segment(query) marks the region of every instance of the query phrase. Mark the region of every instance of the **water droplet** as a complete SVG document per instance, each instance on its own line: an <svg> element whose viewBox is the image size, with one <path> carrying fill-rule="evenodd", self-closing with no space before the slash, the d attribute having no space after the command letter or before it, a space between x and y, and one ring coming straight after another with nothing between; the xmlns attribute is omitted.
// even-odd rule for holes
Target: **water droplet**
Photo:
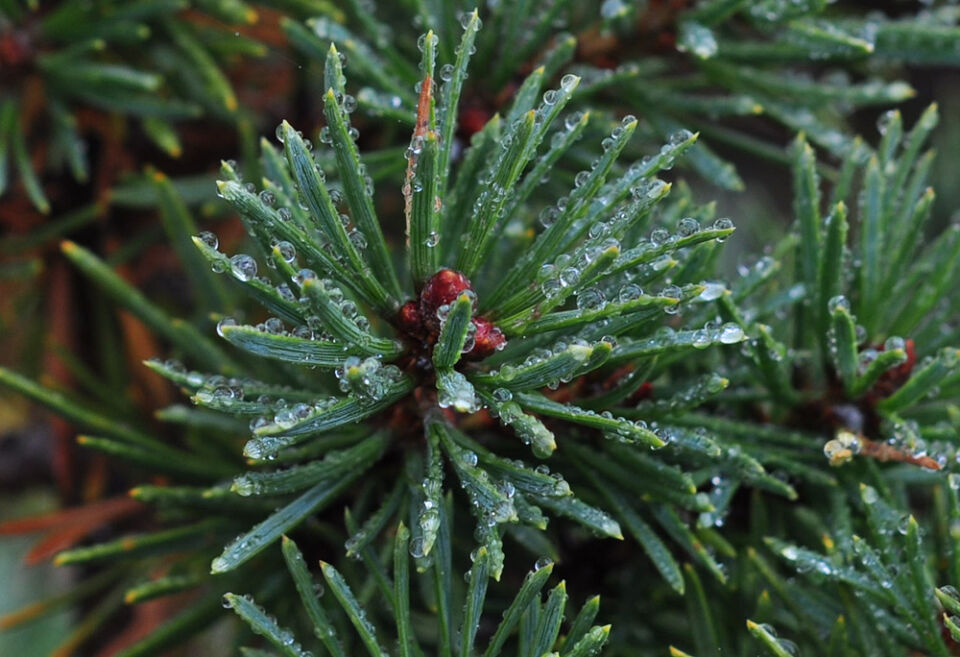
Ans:
<svg viewBox="0 0 960 657"><path fill-rule="evenodd" d="M197 236L204 244L212 249L217 249L219 245L218 237L213 233L209 231L203 231Z"/></svg>
<svg viewBox="0 0 960 657"><path fill-rule="evenodd" d="M533 567L534 572L538 571L553 564L552 558L544 557L540 557L535 563Z"/></svg>
<svg viewBox="0 0 960 657"><path fill-rule="evenodd" d="M236 320L230 317L223 317L218 323L217 328L217 332L220 337L224 337L224 333L223 328L237 326Z"/></svg>
<svg viewBox="0 0 960 657"><path fill-rule="evenodd" d="M668 145L675 147L678 146L693 137L693 133L686 129L680 129L671 134L668 139Z"/></svg>
<svg viewBox="0 0 960 657"><path fill-rule="evenodd" d="M244 254L237 254L230 258L232 274L241 281L249 281L256 277L258 268L256 262L251 256Z"/></svg>
<svg viewBox="0 0 960 657"><path fill-rule="evenodd" d="M560 284L566 287L572 286L579 282L580 276L580 270L574 267L567 267L562 269L559 276L559 280Z"/></svg>
<svg viewBox="0 0 960 657"><path fill-rule="evenodd" d="M721 329L719 339L722 344L734 344L740 342L745 339L745 334L740 326L731 322L729 322L724 324Z"/></svg>
<svg viewBox="0 0 960 657"><path fill-rule="evenodd" d="M830 298L828 301L828 310L830 313L834 313L842 309L849 312L850 308L850 301L843 295L838 295Z"/></svg>
<svg viewBox="0 0 960 657"><path fill-rule="evenodd" d="M583 117L583 112L577 111L566 116L564 123L566 130L572 130L582 121Z"/></svg>
<svg viewBox="0 0 960 657"><path fill-rule="evenodd" d="M718 45L715 35L711 29L694 21L686 21L681 24L678 35L677 48L684 52L690 52L700 59L706 59L712 57L717 53Z"/></svg>
<svg viewBox="0 0 960 657"><path fill-rule="evenodd" d="M500 387L493 391L493 396L498 402L505 403L511 401L513 397L513 395L511 391L505 388Z"/></svg>
<svg viewBox="0 0 960 657"><path fill-rule="evenodd" d="M713 222L713 230L729 230L734 228L734 225L731 219L727 218L720 218ZM717 238L718 241L721 241L726 238Z"/></svg>
<svg viewBox="0 0 960 657"><path fill-rule="evenodd" d="M703 284L704 289L698 297L700 300L707 301L712 301L721 297L726 290L725 286L721 283L715 282L706 282Z"/></svg>
<svg viewBox="0 0 960 657"><path fill-rule="evenodd" d="M899 117L899 112L896 110L889 110L880 115L877 121L877 127L878 131L881 135L885 135L891 126Z"/></svg>
<svg viewBox="0 0 960 657"><path fill-rule="evenodd" d="M287 241L280 241L276 246L277 249L282 259L288 263L292 263L296 258L296 250L293 244Z"/></svg>
<svg viewBox="0 0 960 657"><path fill-rule="evenodd" d="M694 348L702 349L708 347L710 344L710 333L704 329L698 329L693 332L692 336L691 343Z"/></svg>
<svg viewBox="0 0 960 657"><path fill-rule="evenodd" d="M357 250L362 250L366 248L367 244L367 241L364 235L358 230L354 228L348 235L351 242Z"/></svg>
<svg viewBox="0 0 960 657"><path fill-rule="evenodd" d="M588 288L579 292L577 296L577 306L579 310L584 311L601 309L605 303L605 298L603 294L599 289L593 288Z"/></svg>
<svg viewBox="0 0 960 657"><path fill-rule="evenodd" d="M548 206L541 211L539 215L539 221L544 228L549 228L555 221L559 213L558 209L553 206Z"/></svg>
<svg viewBox="0 0 960 657"><path fill-rule="evenodd" d="M698 221L691 217L684 217L678 224L678 232L681 237L687 237L697 233L700 229L700 225Z"/></svg>
<svg viewBox="0 0 960 657"><path fill-rule="evenodd" d="M423 538L417 537L410 542L409 548L409 552L412 557L416 559L424 557L425 549Z"/></svg>
<svg viewBox="0 0 960 657"><path fill-rule="evenodd" d="M628 283L620 288L618 295L618 300L623 303L640 298L643 294L643 291L641 287L632 283Z"/></svg>
<svg viewBox="0 0 960 657"><path fill-rule="evenodd" d="M901 337L897 336L890 336L884 343L884 351L905 350L906 346L905 340Z"/></svg>

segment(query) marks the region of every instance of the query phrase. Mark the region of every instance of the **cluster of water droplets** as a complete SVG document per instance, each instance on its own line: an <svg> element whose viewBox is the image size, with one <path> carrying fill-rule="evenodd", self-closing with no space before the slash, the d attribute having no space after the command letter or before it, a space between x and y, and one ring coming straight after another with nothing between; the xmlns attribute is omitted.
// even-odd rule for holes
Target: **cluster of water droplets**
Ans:
<svg viewBox="0 0 960 657"><path fill-rule="evenodd" d="M764 280L770 276L777 270L777 262L771 256L764 256L754 260L748 258L737 264L737 272L747 285L751 285L756 281Z"/></svg>
<svg viewBox="0 0 960 657"><path fill-rule="evenodd" d="M703 230L698 221L690 216L679 221L676 232L672 232L664 227L659 227L652 230L647 238L641 238L635 241L632 247L623 251L618 259L618 263L643 263L655 272L662 271L676 263L670 254L682 247L682 240L691 236ZM715 220L711 226L712 230L728 230L734 226L727 217ZM650 187L642 185L643 189L637 191L637 185L633 188L641 196L649 192ZM655 179L655 188L666 183ZM717 242L722 242L724 237L716 237ZM661 194L659 190L654 195Z"/></svg>
<svg viewBox="0 0 960 657"><path fill-rule="evenodd" d="M560 254L553 262L542 264L537 273L537 280L542 294L548 299L563 299L578 289L583 272L599 257L607 252L619 253L620 243L616 237L612 236L609 224L599 222L591 226L587 239L571 253ZM588 293L583 303L589 308L593 300L598 305L606 299L599 296L603 294L602 290L595 288L594 293Z"/></svg>
<svg viewBox="0 0 960 657"><path fill-rule="evenodd" d="M534 455L540 458L548 458L556 446L554 435L540 420L523 412L521 406L513 400L513 394L508 388L500 387L493 391L494 403L488 406L488 411L492 417L499 418L504 425L510 426L525 445L531 446Z"/></svg>
<svg viewBox="0 0 960 657"><path fill-rule="evenodd" d="M482 175L477 179L483 190L475 200L472 212L476 217L485 213L485 208L498 207L505 201L511 190L504 189L496 180L496 172L500 170L510 149L514 135L524 120L522 117L514 120L499 141L500 148L495 165L489 169L490 175ZM579 79L576 75L566 74L561 79L559 89L551 89L545 92L541 103L534 112L534 130L538 129L548 119L553 107L561 100L562 96L571 93L577 86ZM541 215L541 223L550 224L566 207L567 198L559 200L555 209ZM582 115L569 116L565 122L566 130L574 130ZM557 131L553 139L562 139L563 133ZM581 175L579 179L582 183L584 179ZM462 238L468 238L467 233Z"/></svg>
<svg viewBox="0 0 960 657"><path fill-rule="evenodd" d="M361 403L372 404L384 398L395 383L403 377L399 368L394 365L385 365L377 358L372 356L362 359L356 356L350 356L345 360L343 365L334 372L336 376L340 390L351 395Z"/></svg>
<svg viewBox="0 0 960 657"><path fill-rule="evenodd" d="M767 341L760 334L755 337L751 337L741 342L741 353L744 357L753 358L757 357L762 354L766 356L769 360L778 363L789 357L793 358L797 356L797 352L782 343ZM757 328L769 334L773 332L767 324L757 323Z"/></svg>
<svg viewBox="0 0 960 657"><path fill-rule="evenodd" d="M954 601L954 607L960 606L960 592L953 585L946 585L938 588L939 594L947 596ZM949 617L950 622L957 626L960 626L960 616L952 614Z"/></svg>
<svg viewBox="0 0 960 657"><path fill-rule="evenodd" d="M643 419L632 420L625 418L614 416L612 412L608 410L598 412L592 409L578 409L578 414L587 418L598 417L614 421L616 426L604 430L604 436L609 439L628 444L636 444L644 442L644 437L650 430L650 425Z"/></svg>
<svg viewBox="0 0 960 657"><path fill-rule="evenodd" d="M662 144L657 155L646 155L628 168L627 173L628 179L643 177L656 170L668 170L672 169L681 151L681 147L694 136L692 132L684 128L680 128L669 135L666 142Z"/></svg>
<svg viewBox="0 0 960 657"><path fill-rule="evenodd" d="M470 499L471 505L478 520L489 528L502 523L516 521L517 512L514 502L516 488L513 483L507 480L495 480L485 468L480 467L477 454L472 450L454 447L451 455L455 460L456 468L470 471L470 475L461 477L461 482Z"/></svg>
<svg viewBox="0 0 960 657"><path fill-rule="evenodd" d="M269 490L256 475L256 473L246 474L237 476L233 481L231 485L231 492L244 497L262 495L269 492Z"/></svg>
<svg viewBox="0 0 960 657"><path fill-rule="evenodd" d="M245 394L241 379L228 379L220 375L214 375L207 378L196 391L194 397L197 402L204 405L210 405L214 404L227 410L235 402L243 401Z"/></svg>
<svg viewBox="0 0 960 657"><path fill-rule="evenodd" d="M301 286L307 281L316 281L323 293L332 303L344 318L356 326L362 333L359 338L361 342L368 341L370 337L367 333L370 329L370 319L361 312L353 300L345 296L341 288L331 278L318 279L315 272L309 269L302 269L294 276L294 282ZM323 331L323 323L319 317L310 316L306 318L307 326L315 335L325 340L329 337ZM304 296L298 300L301 305L309 307L310 299Z"/></svg>
<svg viewBox="0 0 960 657"><path fill-rule="evenodd" d="M677 49L683 52L688 52L700 59L707 59L713 57L718 52L718 42L713 30L699 22L687 20L681 23L677 40Z"/></svg>
<svg viewBox="0 0 960 657"><path fill-rule="evenodd" d="M591 200L584 196L586 191L584 187L591 179L601 160L598 158L593 161L588 169L581 170L574 176L574 191L570 197L562 197L556 201L554 205L545 207L539 214L539 222L545 228L550 228L558 218L569 212L587 200L605 204L606 198L594 196ZM604 151L608 151L624 138L627 129L636 119L632 115L628 115L623 118L618 126L612 131L610 135L602 140L601 145ZM566 132L573 131L581 121L583 116L582 112L576 112L567 116L564 124ZM566 137L566 133L562 130L555 133L553 138L558 146Z"/></svg>
<svg viewBox="0 0 960 657"><path fill-rule="evenodd" d="M243 454L246 458L258 461L271 461L276 459L279 452L290 445L292 441L289 437L281 436L260 436L249 440L244 444ZM266 427L272 425L269 420L264 419L262 426Z"/></svg>
<svg viewBox="0 0 960 657"><path fill-rule="evenodd" d="M713 527L722 527L725 523L730 510L730 501L740 484L740 479L733 477L724 477L720 475L714 475L710 481L712 487L708 493L697 493L697 497L703 496L703 500L713 506L712 510L701 512L697 520L697 525L704 528Z"/></svg>
<svg viewBox="0 0 960 657"><path fill-rule="evenodd" d="M311 403L299 402L281 407L276 413L272 419L272 426L281 430L287 430L318 415L340 401L335 397L328 397L327 399L315 401Z"/></svg>
<svg viewBox="0 0 960 657"><path fill-rule="evenodd" d="M276 494L276 487L267 485L267 481L275 475L277 471L271 472L250 472L239 475L232 482L230 490L241 496L255 496ZM331 472L345 471L348 467L353 467L356 463L356 459L348 450L326 452L321 464L326 471ZM305 469L311 469L317 462L306 465ZM269 422L262 418L260 422ZM274 460L269 457L265 460Z"/></svg>
<svg viewBox="0 0 960 657"><path fill-rule="evenodd" d="M542 265L538 271L537 276L543 295L549 300L570 293L580 281L581 269L572 265L572 255L562 254L553 262Z"/></svg>
<svg viewBox="0 0 960 657"><path fill-rule="evenodd" d="M433 32L421 34L418 38L416 44L418 51L423 52L425 47L428 45L427 40L430 39L429 45L433 48L437 47L439 43L439 38L437 34Z"/></svg>
<svg viewBox="0 0 960 657"><path fill-rule="evenodd" d="M855 433L845 430L839 430L835 437L824 444L823 452L831 465L839 465L848 461L861 452L862 444L860 439Z"/></svg>
<svg viewBox="0 0 960 657"><path fill-rule="evenodd" d="M779 637L775 628L769 624L759 624L759 627L763 629L769 636L775 640L783 652L793 657L798 657L800 654L799 648L797 644L791 640Z"/></svg>
<svg viewBox="0 0 960 657"><path fill-rule="evenodd" d="M737 324L733 322L720 323L718 322L708 322L703 328L694 330L691 335L691 344L696 348L705 348L715 343L726 344L735 344L741 342L746 339L746 335L741 327Z"/></svg>
<svg viewBox="0 0 960 657"><path fill-rule="evenodd" d="M279 625L277 619L268 613L254 601L253 596L245 595L241 597L248 603L258 609L267 627L266 631L258 624L251 624L250 628L256 635L269 636L271 640L276 641L283 645L285 654L301 657L313 657L313 653L301 646L291 631ZM223 599L223 607L228 609L237 607L231 598L238 596L226 595Z"/></svg>
<svg viewBox="0 0 960 657"><path fill-rule="evenodd" d="M595 345L582 338L573 338L569 343L564 340L559 340L550 348L536 348L521 362L508 363L499 368L491 371L490 375L506 383L510 382L523 372L542 367L553 359L566 355L571 356L574 362L580 364L586 363L593 353ZM560 378L548 382L547 386L553 389L557 388L561 382L565 383L571 381L574 374L572 370Z"/></svg>
<svg viewBox="0 0 960 657"><path fill-rule="evenodd" d="M279 298L291 303L297 303L298 300L287 283L275 284L266 277L258 275L259 268L255 259L251 255L241 253L228 258L222 254L217 258L212 260L211 267L215 273L223 273L229 268L231 274L236 278L244 282L255 281L262 285L272 287ZM271 246L277 248L282 259L288 263L293 264L296 260L296 247L287 240L275 240ZM197 237L203 244L216 251L220 242L214 233L207 231L202 231ZM273 330L278 327L276 321L261 324L256 327L260 330L277 334L287 334L282 330ZM234 326L238 324L232 318L226 318L223 322L222 326ZM271 268L276 268L275 263L269 259L266 264ZM300 299L298 303L305 304L305 299Z"/></svg>
<svg viewBox="0 0 960 657"><path fill-rule="evenodd" d="M450 87L456 73L456 69L453 64L445 63L437 70L436 77L440 82L439 87L435 87L435 98L440 99L450 94ZM465 12L460 15L460 23L464 30L468 29L474 17L472 12ZM436 108L438 124L442 124L446 119L446 104L438 102ZM476 52L476 46L471 42L468 53L462 53L463 44L457 47L456 58L460 59L462 55L471 55ZM464 69L460 74L464 81L468 76L468 71ZM476 17L477 30L482 26L482 21Z"/></svg>
<svg viewBox="0 0 960 657"><path fill-rule="evenodd" d="M428 537L434 537L439 529L441 518L437 500L442 500L442 484L440 480L427 477L422 480L422 485L425 495L417 516L417 524L422 535ZM411 543L409 549L411 555L415 558L424 558L427 547L424 538L416 537Z"/></svg>
<svg viewBox="0 0 960 657"><path fill-rule="evenodd" d="M278 142L282 144L285 143L285 128L284 123L279 123L275 129L275 136ZM312 150L313 146L311 140L305 138L303 132L299 130L294 130L295 134L300 138L304 140L304 145L308 150ZM252 183L247 183L247 190L253 192L254 190ZM272 206L272 203L268 204Z"/></svg>
<svg viewBox="0 0 960 657"><path fill-rule="evenodd" d="M423 175L418 165L419 158L423 150L424 140L424 135L414 134L408 147L405 151L405 156L408 161L408 165L413 175L403 183L402 192L404 198L410 198L423 192L428 181L424 179ZM424 243L428 248L435 248L439 243L441 236L434 230L425 238ZM433 208L440 209L443 200L436 194L433 199ZM437 134L438 144L442 141Z"/></svg>
<svg viewBox="0 0 960 657"><path fill-rule="evenodd" d="M791 545L784 545L778 550L781 557L792 564L798 573L807 574L815 573L823 577L830 577L836 574L839 564L830 558L819 555L808 550ZM839 553L834 558L839 560Z"/></svg>
<svg viewBox="0 0 960 657"><path fill-rule="evenodd" d="M869 545L867 541L854 534L852 538L852 553L883 589L893 589L904 558L903 551L894 547L888 554L891 562L885 563L878 552ZM876 503L879 497L875 489L866 485L861 492L861 496L865 503L870 504ZM888 536L893 534L894 528L885 524L878 528L879 534ZM903 513L900 534L906 534L910 517ZM897 561L891 561L894 557Z"/></svg>
<svg viewBox="0 0 960 657"><path fill-rule="evenodd" d="M538 464L532 471L541 477L537 479L529 478L524 478L524 490L529 493L549 497L565 497L573 494L570 485L559 472L552 472L546 464ZM508 462L514 468L526 471L531 471L523 461L516 459ZM549 481L545 478L549 477Z"/></svg>
<svg viewBox="0 0 960 657"><path fill-rule="evenodd" d="M678 331L668 326L661 326L649 338L633 340L628 343L630 348L650 349L651 351L668 348L672 346L691 346L706 347L712 344L735 344L746 340L746 335L740 326L731 322L721 324L707 324L702 329L682 330Z"/></svg>
<svg viewBox="0 0 960 657"><path fill-rule="evenodd" d="M917 459L926 458L932 459L941 468L960 469L960 449L948 438L944 440L936 438L943 435L952 437L956 430L949 426L941 425L934 425L939 431L931 437L923 437L918 423L914 420L895 419L889 421L882 426L886 444L907 455Z"/></svg>
<svg viewBox="0 0 960 657"><path fill-rule="evenodd" d="M697 406L706 400L725 390L729 384L729 380L715 372L700 377L693 385L687 387L665 399L659 399L646 403L658 412L671 412Z"/></svg>
<svg viewBox="0 0 960 657"><path fill-rule="evenodd" d="M176 380L191 388L196 388L202 386L208 379L210 375L194 370L189 370L182 362L172 359L162 360L154 358L148 362L153 366L163 371Z"/></svg>
<svg viewBox="0 0 960 657"><path fill-rule="evenodd" d="M481 404L472 385L462 373L453 370L445 374L442 385L438 381L438 405L442 408L452 408L459 412L466 413L473 413L481 409Z"/></svg>
<svg viewBox="0 0 960 657"><path fill-rule="evenodd" d="M308 326L301 325L296 327L289 331L280 318L270 316L265 321L252 326L256 330L262 333L279 336L288 337L294 337L312 340L316 338L323 339L329 339L330 336L322 332L318 335ZM236 326L236 321L232 318L223 318L218 324L217 331L223 337L225 327Z"/></svg>

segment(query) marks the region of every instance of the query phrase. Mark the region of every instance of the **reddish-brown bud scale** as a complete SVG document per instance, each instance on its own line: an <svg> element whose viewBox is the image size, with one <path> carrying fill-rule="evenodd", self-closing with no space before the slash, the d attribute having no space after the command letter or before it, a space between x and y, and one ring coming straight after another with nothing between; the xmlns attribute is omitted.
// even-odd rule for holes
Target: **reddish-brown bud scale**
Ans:
<svg viewBox="0 0 960 657"><path fill-rule="evenodd" d="M478 106L468 106L461 111L458 123L458 126L462 136L468 139L474 134L483 129L490 117L490 112L485 108Z"/></svg>
<svg viewBox="0 0 960 657"><path fill-rule="evenodd" d="M631 396L630 401L634 403L638 403L642 401L652 399L654 395L654 388L652 383L648 381L644 381L640 386L635 393Z"/></svg>
<svg viewBox="0 0 960 657"><path fill-rule="evenodd" d="M876 382L868 393L868 398L879 400L888 397L905 384L910 377L916 362L915 344L911 338L904 341L904 348L907 358L902 364L885 372ZM881 346L878 350L883 351L885 347Z"/></svg>
<svg viewBox="0 0 960 657"><path fill-rule="evenodd" d="M0 64L13 68L25 64L30 57L31 53L31 49L28 37L22 32L8 31L0 35Z"/></svg>
<svg viewBox="0 0 960 657"><path fill-rule="evenodd" d="M475 337L475 343L473 347L466 355L466 357L479 360L489 356L505 346L507 340L503 333L487 319L480 317L471 320L476 328Z"/></svg>
<svg viewBox="0 0 960 657"><path fill-rule="evenodd" d="M396 328L421 346L411 355L410 366L424 371L432 370L431 353L440 335L441 323L437 313L442 306L452 304L464 291L473 291L469 279L459 272L449 269L441 269L428 280L420 292L419 299L406 302L397 313ZM476 317L470 320L474 327L474 344L470 351L464 354L465 359L480 360L503 348L507 341L502 331L486 318Z"/></svg>
<svg viewBox="0 0 960 657"><path fill-rule="evenodd" d="M423 325L418 302L411 300L404 304L399 310L397 322L398 328L409 335L416 337L420 337L423 332Z"/></svg>
<svg viewBox="0 0 960 657"><path fill-rule="evenodd" d="M420 315L423 322L428 328L435 331L439 329L439 320L436 314L439 307L451 303L456 300L460 293L471 288L470 281L461 273L448 269L441 269L429 279L423 288L420 295Z"/></svg>

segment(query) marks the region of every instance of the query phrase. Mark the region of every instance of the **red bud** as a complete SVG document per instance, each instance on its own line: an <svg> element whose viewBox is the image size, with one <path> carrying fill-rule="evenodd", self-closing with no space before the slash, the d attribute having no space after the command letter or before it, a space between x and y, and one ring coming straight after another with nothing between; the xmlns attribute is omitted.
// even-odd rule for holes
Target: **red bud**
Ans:
<svg viewBox="0 0 960 657"><path fill-rule="evenodd" d="M400 309L398 313L398 327L404 332L413 336L419 336L423 330L423 326L418 303L411 300L404 304Z"/></svg>
<svg viewBox="0 0 960 657"><path fill-rule="evenodd" d="M473 318L472 322L476 328L474 346L465 356L477 360L485 358L502 348L506 345L507 340L501 330L488 320L481 317Z"/></svg>
<svg viewBox="0 0 960 657"><path fill-rule="evenodd" d="M435 330L439 328L439 321L435 314L440 306L451 303L456 300L460 293L471 288L470 282L463 274L449 269L442 269L431 277L422 290L420 297L420 313L422 321L429 327Z"/></svg>

